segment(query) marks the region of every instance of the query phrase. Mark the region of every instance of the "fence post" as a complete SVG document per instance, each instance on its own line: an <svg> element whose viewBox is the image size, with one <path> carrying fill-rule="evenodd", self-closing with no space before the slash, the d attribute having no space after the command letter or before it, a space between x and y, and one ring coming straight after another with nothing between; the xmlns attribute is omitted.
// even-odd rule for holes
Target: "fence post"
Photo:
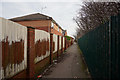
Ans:
<svg viewBox="0 0 120 80"><path fill-rule="evenodd" d="M69 45L72 45L72 42L73 40L71 36L71 44Z"/></svg>
<svg viewBox="0 0 120 80"><path fill-rule="evenodd" d="M66 49L66 36L65 38L65 51Z"/></svg>
<svg viewBox="0 0 120 80"><path fill-rule="evenodd" d="M63 35L61 38L61 55L63 52Z"/></svg>
<svg viewBox="0 0 120 80"><path fill-rule="evenodd" d="M35 73L34 70L35 62L34 64L35 54L35 28L31 27L27 27L27 78L33 78Z"/></svg>
<svg viewBox="0 0 120 80"><path fill-rule="evenodd" d="M53 60L53 34L50 33L50 64L52 64Z"/></svg>
<svg viewBox="0 0 120 80"><path fill-rule="evenodd" d="M65 51L67 47L66 48L67 44L66 40L67 42L66 38L65 36Z"/></svg>
<svg viewBox="0 0 120 80"><path fill-rule="evenodd" d="M58 39L57 43L58 41L57 45L58 43L57 48L57 59L59 56L59 36L58 34L58 38L57 41Z"/></svg>
<svg viewBox="0 0 120 80"><path fill-rule="evenodd" d="M0 79L2 79L2 74L5 74L3 73L2 72L2 40L0 43L0 71L1 71L0 75Z"/></svg>

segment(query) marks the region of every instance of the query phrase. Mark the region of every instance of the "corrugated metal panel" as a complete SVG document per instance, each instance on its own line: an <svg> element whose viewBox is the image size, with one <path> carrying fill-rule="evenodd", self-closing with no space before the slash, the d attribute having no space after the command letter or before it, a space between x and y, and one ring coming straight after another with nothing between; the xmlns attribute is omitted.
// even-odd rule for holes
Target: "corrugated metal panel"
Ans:
<svg viewBox="0 0 120 80"><path fill-rule="evenodd" d="M78 39L78 43L80 47L80 48L82 51L87 64L90 72L93 78L99 78L116 79L114 78L120 79L120 49L119 50L120 46L120 14L117 15L119 16L112 16L110 21L105 23L106 24L101 24L100 26L93 30L88 33L82 37Z"/></svg>

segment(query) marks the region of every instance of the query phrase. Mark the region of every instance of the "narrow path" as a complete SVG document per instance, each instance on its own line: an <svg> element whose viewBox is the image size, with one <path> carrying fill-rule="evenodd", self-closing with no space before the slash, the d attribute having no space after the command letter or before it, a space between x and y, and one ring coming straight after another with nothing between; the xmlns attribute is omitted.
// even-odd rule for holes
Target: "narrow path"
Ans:
<svg viewBox="0 0 120 80"><path fill-rule="evenodd" d="M81 54L80 50L77 44L75 43L67 49L65 53L64 51L64 53L58 60L58 62L54 63L54 65L47 71L43 77L46 78L90 78L90 75L88 74L86 65L85 65L83 60Z"/></svg>

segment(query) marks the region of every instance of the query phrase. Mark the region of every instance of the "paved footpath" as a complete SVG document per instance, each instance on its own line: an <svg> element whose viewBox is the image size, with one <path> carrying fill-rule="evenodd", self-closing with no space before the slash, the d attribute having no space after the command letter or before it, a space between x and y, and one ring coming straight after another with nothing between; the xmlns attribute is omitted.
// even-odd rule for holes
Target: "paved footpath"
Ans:
<svg viewBox="0 0 120 80"><path fill-rule="evenodd" d="M55 62L53 66L48 70L47 71L43 76L43 78L90 78L90 74L89 76L88 71L83 59L82 54L81 56L81 52L77 44L75 43L67 49L65 53L64 51L64 54L59 58L57 62Z"/></svg>

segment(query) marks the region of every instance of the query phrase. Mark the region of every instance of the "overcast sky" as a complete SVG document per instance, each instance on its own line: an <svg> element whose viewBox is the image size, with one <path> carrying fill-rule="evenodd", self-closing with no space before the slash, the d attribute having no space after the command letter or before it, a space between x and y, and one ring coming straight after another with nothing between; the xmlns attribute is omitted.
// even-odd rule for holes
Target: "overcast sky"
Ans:
<svg viewBox="0 0 120 80"><path fill-rule="evenodd" d="M67 30L69 36L73 36L71 35L75 34L75 30L77 26L75 22L73 21L73 17L75 17L77 13L77 11L80 7L81 4L82 6L82 0L71 0L67 1L63 0L2 0L0 3L0 17L3 17L7 19L16 17L21 16L22 16L34 13L40 13L53 17L53 18L62 28ZM42 10L42 8L44 8L45 6L46 8Z"/></svg>

